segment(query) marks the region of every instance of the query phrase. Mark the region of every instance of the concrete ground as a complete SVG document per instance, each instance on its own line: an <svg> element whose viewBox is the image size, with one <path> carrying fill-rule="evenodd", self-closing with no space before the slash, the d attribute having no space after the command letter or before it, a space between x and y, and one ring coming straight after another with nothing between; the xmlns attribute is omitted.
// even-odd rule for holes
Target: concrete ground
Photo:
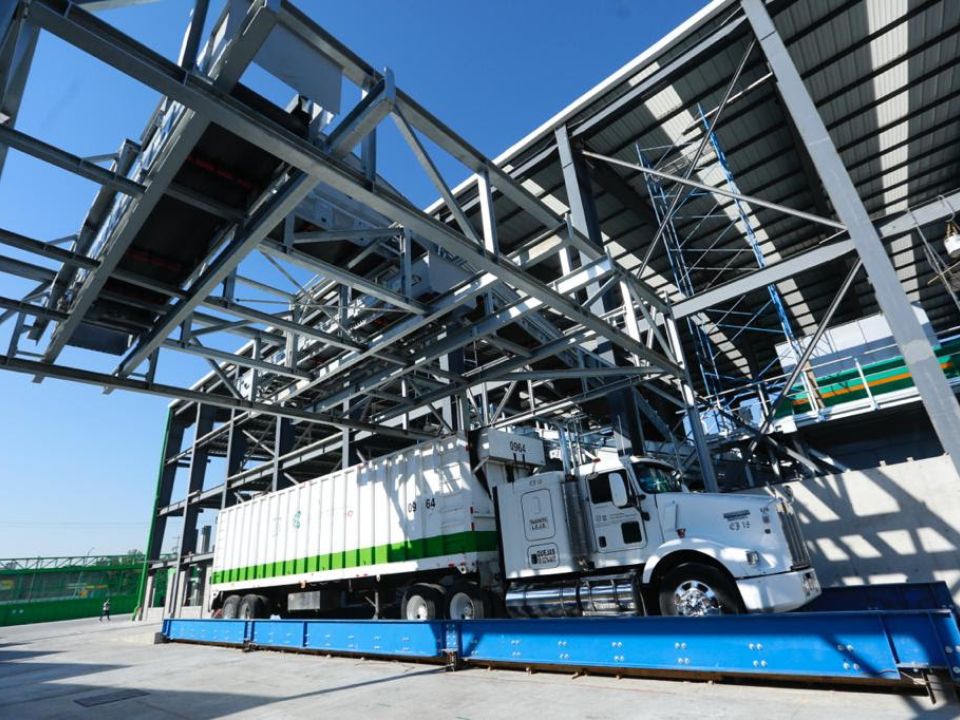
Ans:
<svg viewBox="0 0 960 720"><path fill-rule="evenodd" d="M91 619L0 629L0 718L73 720L261 718L410 718L415 720L505 718L672 718L825 718L884 720L891 718L959 718L960 705L932 705L926 696L830 690L593 677L572 679L567 675L471 669L449 674L436 666L260 651L245 653L235 649L179 644L152 645L158 625L132 623L122 615L108 624Z"/></svg>

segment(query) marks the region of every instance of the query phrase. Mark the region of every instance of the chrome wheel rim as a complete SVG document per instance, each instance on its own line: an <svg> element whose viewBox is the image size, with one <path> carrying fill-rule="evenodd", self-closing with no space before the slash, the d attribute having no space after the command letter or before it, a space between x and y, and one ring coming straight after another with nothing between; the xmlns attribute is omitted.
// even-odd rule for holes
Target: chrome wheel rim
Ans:
<svg viewBox="0 0 960 720"><path fill-rule="evenodd" d="M715 591L707 584L699 580L687 580L680 584L673 593L673 603L676 610L676 614L681 616L698 617L721 614L721 603Z"/></svg>
<svg viewBox="0 0 960 720"><path fill-rule="evenodd" d="M458 592L450 599L450 615L451 619L472 620L475 616L475 608L473 599L467 594L462 592Z"/></svg>
<svg viewBox="0 0 960 720"><path fill-rule="evenodd" d="M428 609L425 601L422 597L415 595L408 600L407 605L407 620L428 620Z"/></svg>

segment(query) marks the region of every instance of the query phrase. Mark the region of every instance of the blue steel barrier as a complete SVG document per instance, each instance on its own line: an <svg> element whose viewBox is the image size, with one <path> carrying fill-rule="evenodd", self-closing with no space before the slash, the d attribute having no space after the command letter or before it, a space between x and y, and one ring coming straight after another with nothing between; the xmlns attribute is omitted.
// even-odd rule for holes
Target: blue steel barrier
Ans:
<svg viewBox="0 0 960 720"><path fill-rule="evenodd" d="M347 620L164 620L163 635L172 640L382 656L440 660L453 654L465 663L568 667L617 671L663 671L791 677L803 679L899 680L903 670L945 670L955 682L960 682L960 620L944 583L828 589L812 609L794 613L712 617L695 619L670 617L447 621Z"/></svg>

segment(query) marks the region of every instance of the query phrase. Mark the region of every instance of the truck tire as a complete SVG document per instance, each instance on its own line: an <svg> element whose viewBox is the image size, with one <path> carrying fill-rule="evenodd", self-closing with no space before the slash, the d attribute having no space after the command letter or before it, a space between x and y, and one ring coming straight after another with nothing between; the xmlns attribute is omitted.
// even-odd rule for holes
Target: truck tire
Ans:
<svg viewBox="0 0 960 720"><path fill-rule="evenodd" d="M241 600L240 595L229 595L224 601L222 608L222 619L237 619L239 615L239 607Z"/></svg>
<svg viewBox="0 0 960 720"><path fill-rule="evenodd" d="M686 563L670 570L661 581L658 595L661 614L667 616L699 617L726 614L739 614L742 610L742 603L735 585L726 575L716 568L698 563Z"/></svg>
<svg viewBox="0 0 960 720"><path fill-rule="evenodd" d="M401 609L401 619L412 620L434 620L439 618L439 613L443 607L443 597L435 588L424 584L417 584L408 588L404 594Z"/></svg>
<svg viewBox="0 0 960 720"><path fill-rule="evenodd" d="M487 618L492 615L491 604L487 595L484 591L475 585L467 583L455 584L447 593L446 610L446 617L452 620L466 620Z"/></svg>
<svg viewBox="0 0 960 720"><path fill-rule="evenodd" d="M266 617L266 611L262 596L252 594L244 595L240 601L238 614L240 619L248 620L253 619L260 619Z"/></svg>

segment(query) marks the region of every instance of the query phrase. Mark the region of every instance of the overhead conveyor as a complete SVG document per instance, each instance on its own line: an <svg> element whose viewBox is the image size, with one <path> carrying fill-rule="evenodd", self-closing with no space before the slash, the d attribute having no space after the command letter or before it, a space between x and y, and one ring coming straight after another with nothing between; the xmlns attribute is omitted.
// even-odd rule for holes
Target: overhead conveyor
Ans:
<svg viewBox="0 0 960 720"><path fill-rule="evenodd" d="M776 614L690 618L676 617L450 620L426 621L374 620L269 620L165 619L161 635L168 641L212 644L253 649L292 650L325 654L449 663L450 667L503 667L524 670L673 677L679 679L745 679L837 685L858 684L888 685L908 689L927 682L931 675L941 675L948 684L960 685L960 615L944 582L830 588L802 611Z"/></svg>

